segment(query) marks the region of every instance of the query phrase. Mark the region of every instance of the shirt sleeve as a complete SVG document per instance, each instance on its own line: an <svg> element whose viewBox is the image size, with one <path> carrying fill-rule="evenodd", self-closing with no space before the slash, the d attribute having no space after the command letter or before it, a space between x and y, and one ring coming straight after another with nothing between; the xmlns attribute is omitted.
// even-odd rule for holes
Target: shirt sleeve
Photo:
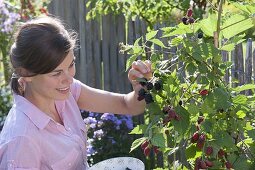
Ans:
<svg viewBox="0 0 255 170"><path fill-rule="evenodd" d="M73 83L71 85L71 93L76 101L78 101L81 91L81 88L82 84L79 80L73 79Z"/></svg>
<svg viewBox="0 0 255 170"><path fill-rule="evenodd" d="M39 148L33 141L26 137L20 136L22 137L17 137L9 142L4 144L0 144L0 169L13 170L39 170L40 168L41 160L41 156Z"/></svg>

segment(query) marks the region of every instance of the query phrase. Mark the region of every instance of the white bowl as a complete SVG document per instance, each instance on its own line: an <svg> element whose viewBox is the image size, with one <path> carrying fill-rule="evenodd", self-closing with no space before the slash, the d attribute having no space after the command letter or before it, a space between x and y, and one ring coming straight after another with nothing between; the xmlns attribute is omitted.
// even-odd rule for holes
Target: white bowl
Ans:
<svg viewBox="0 0 255 170"><path fill-rule="evenodd" d="M145 166L143 162L140 160L136 158L130 157L115 157L117 158L112 158L99 162L88 169L91 170L145 170Z"/></svg>

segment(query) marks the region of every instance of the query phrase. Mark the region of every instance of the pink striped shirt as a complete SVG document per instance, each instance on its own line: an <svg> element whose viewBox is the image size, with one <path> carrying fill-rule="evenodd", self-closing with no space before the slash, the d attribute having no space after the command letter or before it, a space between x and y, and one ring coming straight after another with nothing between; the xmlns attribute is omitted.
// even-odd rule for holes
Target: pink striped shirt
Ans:
<svg viewBox="0 0 255 170"><path fill-rule="evenodd" d="M64 126L56 122L47 115L41 111L34 105L23 97L18 95L14 95L14 104L7 117L0 138L0 169L17 170L47 170L51 169L56 170L82 170L87 169L86 142L86 131L85 124L81 116L77 103L81 90L81 85L80 81L74 79L74 81L71 87L71 93L68 99L63 101L55 101L56 107L63 121Z"/></svg>

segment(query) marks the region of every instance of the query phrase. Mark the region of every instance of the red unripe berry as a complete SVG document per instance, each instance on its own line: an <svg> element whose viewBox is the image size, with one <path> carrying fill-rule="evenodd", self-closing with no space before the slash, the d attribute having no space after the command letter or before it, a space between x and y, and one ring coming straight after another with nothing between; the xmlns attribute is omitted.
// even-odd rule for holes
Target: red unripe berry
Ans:
<svg viewBox="0 0 255 170"><path fill-rule="evenodd" d="M212 167L214 165L213 162L209 161L210 160L205 160L205 163L208 167Z"/></svg>
<svg viewBox="0 0 255 170"><path fill-rule="evenodd" d="M227 169L231 169L232 167L232 165L228 160L225 164L225 165Z"/></svg>
<svg viewBox="0 0 255 170"><path fill-rule="evenodd" d="M198 142L197 140L197 145L196 146L200 149L202 149L205 143L206 135L205 134L201 134L199 137Z"/></svg>
<svg viewBox="0 0 255 170"><path fill-rule="evenodd" d="M200 91L200 93L199 91L200 95L204 96L208 94L209 93L208 90L204 89Z"/></svg>
<svg viewBox="0 0 255 170"><path fill-rule="evenodd" d="M141 148L144 150L149 144L149 141L145 140L147 141L145 141L141 144Z"/></svg>
<svg viewBox="0 0 255 170"><path fill-rule="evenodd" d="M206 148L206 155L208 156L212 154L213 152L213 148L210 146Z"/></svg>
<svg viewBox="0 0 255 170"><path fill-rule="evenodd" d="M225 154L224 150L220 149L218 152L218 156L219 158L223 158L223 157Z"/></svg>
<svg viewBox="0 0 255 170"><path fill-rule="evenodd" d="M158 154L159 152L159 150L157 146L153 146L153 150L155 154Z"/></svg>
<svg viewBox="0 0 255 170"><path fill-rule="evenodd" d="M144 150L144 154L145 156L149 156L151 150L149 146L147 146Z"/></svg>
<svg viewBox="0 0 255 170"><path fill-rule="evenodd" d="M204 142L202 141L197 141L197 146L196 144L197 148L202 149L204 145Z"/></svg>
<svg viewBox="0 0 255 170"><path fill-rule="evenodd" d="M176 118L176 113L173 109L169 109L168 114L168 118L169 116L170 120L172 120Z"/></svg>
<svg viewBox="0 0 255 170"><path fill-rule="evenodd" d="M188 9L187 12L187 17L191 17L193 13L193 10L192 9Z"/></svg>
<svg viewBox="0 0 255 170"><path fill-rule="evenodd" d="M207 169L208 168L205 162L203 161L201 161L200 164L201 169Z"/></svg>
<svg viewBox="0 0 255 170"><path fill-rule="evenodd" d="M194 143L198 141L199 137L199 133L197 132L195 132L192 137L191 140L192 143Z"/></svg>

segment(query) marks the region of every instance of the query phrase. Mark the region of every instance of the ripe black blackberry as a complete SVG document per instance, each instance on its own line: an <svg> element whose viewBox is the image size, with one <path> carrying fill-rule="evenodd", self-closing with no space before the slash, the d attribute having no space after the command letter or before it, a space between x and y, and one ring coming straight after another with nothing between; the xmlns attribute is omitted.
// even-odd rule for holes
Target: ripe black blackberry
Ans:
<svg viewBox="0 0 255 170"><path fill-rule="evenodd" d="M144 99L145 98L146 90L142 88L138 91L138 96L137 100L140 101Z"/></svg>
<svg viewBox="0 0 255 170"><path fill-rule="evenodd" d="M153 98L151 94L150 93L146 93L144 97L146 104L152 103L153 102Z"/></svg>
<svg viewBox="0 0 255 170"><path fill-rule="evenodd" d="M192 18L189 18L187 22L190 24L194 23L195 21L195 19L191 17Z"/></svg>
<svg viewBox="0 0 255 170"><path fill-rule="evenodd" d="M162 80L158 79L160 80L157 80L154 84L155 91L156 90L161 90L163 86Z"/></svg>
<svg viewBox="0 0 255 170"><path fill-rule="evenodd" d="M184 16L182 19L183 24L188 25L188 18Z"/></svg>
<svg viewBox="0 0 255 170"><path fill-rule="evenodd" d="M199 39L203 38L203 32L199 32L197 36L198 39L199 37Z"/></svg>
<svg viewBox="0 0 255 170"><path fill-rule="evenodd" d="M153 84L151 82L147 82L146 85L147 90L152 90L153 88Z"/></svg>

